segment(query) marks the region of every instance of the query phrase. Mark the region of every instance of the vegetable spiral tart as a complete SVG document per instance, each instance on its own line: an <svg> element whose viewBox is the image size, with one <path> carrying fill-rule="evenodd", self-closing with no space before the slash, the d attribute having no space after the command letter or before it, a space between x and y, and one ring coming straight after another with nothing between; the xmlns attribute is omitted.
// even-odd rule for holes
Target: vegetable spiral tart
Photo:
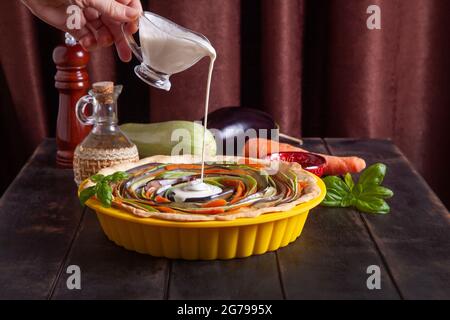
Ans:
<svg viewBox="0 0 450 320"><path fill-rule="evenodd" d="M272 212L288 211L297 205L316 198L321 192L314 178L303 170L299 164L280 161L276 163L277 170L266 161L253 159L230 157L214 157L206 160L204 176L204 182L222 189L220 193L209 197L190 199L179 201L174 195L174 190L200 177L201 171L201 165L198 157L186 155L184 156L155 156L143 159L136 163L119 165L101 170L98 174L109 175L119 171L124 171L128 173L128 178L112 185L113 194L112 205L142 218L155 218L176 221L196 221L229 220L240 218L249 218ZM85 183L84 188L92 186L92 182Z"/></svg>

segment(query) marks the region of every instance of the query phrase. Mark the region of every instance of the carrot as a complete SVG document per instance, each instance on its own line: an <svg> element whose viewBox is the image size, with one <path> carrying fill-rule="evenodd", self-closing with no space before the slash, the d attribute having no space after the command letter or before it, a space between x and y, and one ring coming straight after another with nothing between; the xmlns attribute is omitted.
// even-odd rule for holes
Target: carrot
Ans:
<svg viewBox="0 0 450 320"><path fill-rule="evenodd" d="M306 151L288 144L282 143L277 143L276 141L260 138L253 138L248 140L244 146L243 155L246 157L251 157L264 158L265 156L274 152L285 151Z"/></svg>
<svg viewBox="0 0 450 320"><path fill-rule="evenodd" d="M212 200L208 202L203 204L202 207L204 208L219 207L223 206L227 204L227 201L223 199L215 199L217 200Z"/></svg>
<svg viewBox="0 0 450 320"><path fill-rule="evenodd" d="M168 199L164 197L157 195L159 196L156 196L154 200L158 203L168 203L172 202Z"/></svg>
<svg viewBox="0 0 450 320"><path fill-rule="evenodd" d="M366 163L362 158L354 157L341 157L321 155L324 156L327 162L326 166L324 170L324 174L329 175L342 175L348 173L357 173L361 171L366 167Z"/></svg>
<svg viewBox="0 0 450 320"><path fill-rule="evenodd" d="M342 175L346 173L356 173L361 171L367 166L363 159L356 157L341 157L319 154L326 159L326 165L324 169L324 175ZM283 152L296 151L309 152L307 150L284 143L280 143L276 144L276 142L270 140L258 138L254 138L248 140L244 147L243 154L248 157L253 149L250 147L256 145L256 149L258 154L258 157L263 158L268 154L275 152ZM272 148L277 149L279 150L272 150Z"/></svg>
<svg viewBox="0 0 450 320"><path fill-rule="evenodd" d="M235 187L235 191L233 196L231 200L230 199L230 204L233 204L242 199L245 195L245 185L242 181L238 180L228 180L226 179L221 181L221 183L225 186Z"/></svg>
<svg viewBox="0 0 450 320"><path fill-rule="evenodd" d="M198 211L199 214L203 214L208 215L224 213L225 211L225 209L223 208L213 208L209 209L200 211Z"/></svg>
<svg viewBox="0 0 450 320"><path fill-rule="evenodd" d="M230 203L233 204L237 202L243 198L244 196L244 194L245 186L243 182L238 180L238 184L234 195Z"/></svg>
<svg viewBox="0 0 450 320"><path fill-rule="evenodd" d="M181 169L186 170L192 170L201 169L201 165L191 164L172 164L170 165L166 165L165 168L166 171L179 170Z"/></svg>

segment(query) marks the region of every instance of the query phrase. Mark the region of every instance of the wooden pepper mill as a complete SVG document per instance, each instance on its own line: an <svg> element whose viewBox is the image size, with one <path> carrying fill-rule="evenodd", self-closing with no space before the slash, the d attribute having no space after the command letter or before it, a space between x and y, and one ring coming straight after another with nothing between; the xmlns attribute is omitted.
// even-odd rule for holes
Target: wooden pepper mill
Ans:
<svg viewBox="0 0 450 320"><path fill-rule="evenodd" d="M56 132L57 151L56 160L57 166L63 168L73 168L73 161L74 151L77 145L89 134L91 127L82 124L77 120L75 112L75 107L78 100L86 94L90 86L87 65L89 61L89 53L82 48L70 34L66 33L65 38L65 44L55 48L53 52L53 60L57 68L57 72L55 76L55 86L59 91L59 107Z"/></svg>

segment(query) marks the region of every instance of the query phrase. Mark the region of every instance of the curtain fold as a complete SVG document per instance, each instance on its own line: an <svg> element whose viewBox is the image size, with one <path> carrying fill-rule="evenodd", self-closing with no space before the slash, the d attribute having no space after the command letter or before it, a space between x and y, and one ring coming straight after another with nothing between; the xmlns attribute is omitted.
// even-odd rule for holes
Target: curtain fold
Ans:
<svg viewBox="0 0 450 320"><path fill-rule="evenodd" d="M2 106L2 108L13 108L17 121L14 125L14 130L16 137L24 139L24 146L27 152L32 152L34 147L49 133L46 121L47 111L42 93L44 85L41 81L41 64L39 60L39 43L37 37L35 25L35 21L31 16L27 9L19 1L0 2L0 10L2 16L0 20L0 37L2 44L0 52L1 67L4 74L6 87L1 90L7 90L12 100L12 106Z"/></svg>
<svg viewBox="0 0 450 320"><path fill-rule="evenodd" d="M0 20L0 37L1 41L0 56L0 130L2 145L2 150L0 160L0 196L8 186L40 141L49 134L46 118L47 112L44 98L42 94L43 84L40 77L41 72L40 63L38 55L39 45L35 28L35 21L20 1L1 1L0 10L2 16Z"/></svg>
<svg viewBox="0 0 450 320"><path fill-rule="evenodd" d="M296 136L319 136L391 138L402 150L445 202L449 206L450 196L447 184L449 155L447 123L450 119L450 58L447 16L450 11L450 2L440 0L156 0L143 1L144 7L208 37L218 53L213 76L210 105L211 111L224 106L246 106L264 110L272 114L284 132ZM55 71L51 58L52 48L62 41L62 34L34 18L19 1L0 1L0 129L7 152L0 159L0 193L14 177L26 159L45 136L54 136L58 94L53 82ZM119 102L120 122L153 122L177 119L195 120L202 118L208 65L207 58L185 72L171 76L172 91L165 92L149 87L135 76L133 70L137 60L127 64L120 62L113 48L107 48L92 53L89 68L91 81L113 80L125 86ZM366 8L374 3L381 8L381 30L368 30Z"/></svg>
<svg viewBox="0 0 450 320"><path fill-rule="evenodd" d="M218 56L215 64L211 87L210 110L214 110L222 106L240 104L240 45L241 41L240 32L240 0L217 0L213 2L206 0L186 1L150 1L148 9L182 25L189 29L200 32L208 38L216 50ZM197 64L182 73L171 76L172 88L170 92L149 88L150 100L150 119L155 122L176 119L198 120L203 117L209 59L205 58Z"/></svg>
<svg viewBox="0 0 450 320"><path fill-rule="evenodd" d="M283 132L299 137L301 133L301 107L302 62L304 0L279 1L275 0L262 0L261 38L262 44L261 52L262 58L261 64L262 74L262 108L274 116Z"/></svg>

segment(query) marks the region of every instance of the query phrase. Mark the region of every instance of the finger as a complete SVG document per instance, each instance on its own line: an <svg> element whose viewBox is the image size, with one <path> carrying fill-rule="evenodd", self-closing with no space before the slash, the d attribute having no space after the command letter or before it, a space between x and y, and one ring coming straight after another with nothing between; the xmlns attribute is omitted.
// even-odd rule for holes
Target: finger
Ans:
<svg viewBox="0 0 450 320"><path fill-rule="evenodd" d="M138 18L140 14L139 10L133 7L125 5L117 1L113 0L80 0L85 8L92 7L99 11L101 15L105 15L110 17L117 21L122 22L129 22L134 21Z"/></svg>
<svg viewBox="0 0 450 320"><path fill-rule="evenodd" d="M114 42L120 59L125 62L129 62L131 59L131 50L128 45L121 30L121 24L118 23L111 20L111 18L103 17L102 16L102 20L109 30L109 31L114 38Z"/></svg>
<svg viewBox="0 0 450 320"><path fill-rule="evenodd" d="M89 21L93 21L100 18L101 15L100 15L99 11L94 8L90 7L83 9L83 13L86 20Z"/></svg>
<svg viewBox="0 0 450 320"><path fill-rule="evenodd" d="M97 46L97 41L95 36L87 25L86 23L85 26L82 28L78 30L69 30L69 32L80 44L85 50L90 51L94 50Z"/></svg>
<svg viewBox="0 0 450 320"><path fill-rule="evenodd" d="M97 31L97 41L99 46L104 47L108 47L112 45L114 41L114 37L111 34L109 30L106 26L102 24L102 25Z"/></svg>
<svg viewBox="0 0 450 320"><path fill-rule="evenodd" d="M115 42L116 49L118 53L120 59L124 62L130 62L132 58L131 50L126 42L126 41L122 36L122 38Z"/></svg>
<svg viewBox="0 0 450 320"><path fill-rule="evenodd" d="M139 10L141 16L143 14L143 10L142 5L140 0L117 0L120 2L125 5L130 6L138 10ZM125 27L125 32L130 35L135 33L138 31L139 27L139 19L135 20L135 21L127 23Z"/></svg>
<svg viewBox="0 0 450 320"><path fill-rule="evenodd" d="M113 44L113 38L108 29L103 23L100 19L100 15L101 16L97 10L93 8L84 8L84 14L87 21L87 26L95 37L98 46L103 47L107 47Z"/></svg>
<svg viewBox="0 0 450 320"><path fill-rule="evenodd" d="M124 27L124 31L129 35L135 34L138 30L138 24L133 22L129 23L126 23Z"/></svg>
<svg viewBox="0 0 450 320"><path fill-rule="evenodd" d="M85 27L90 31L90 36L85 38L80 39L80 44L85 47L88 51L92 51L96 49L99 46L98 29L100 29L103 24L101 20L97 19L98 20L89 21L87 22Z"/></svg>
<svg viewBox="0 0 450 320"><path fill-rule="evenodd" d="M110 32L110 30L105 25L101 19L96 19L92 21L88 21L86 27L90 29L95 37L98 46L103 47L107 47L113 44L114 39Z"/></svg>
<svg viewBox="0 0 450 320"><path fill-rule="evenodd" d="M142 5L140 0L116 0L119 2L127 6L129 6L138 10L141 14L143 11Z"/></svg>
<svg viewBox="0 0 450 320"><path fill-rule="evenodd" d="M87 35L79 39L79 42L82 47L86 50L88 51L92 51L96 49L98 45L97 46L97 41L95 37L91 34L87 34Z"/></svg>

